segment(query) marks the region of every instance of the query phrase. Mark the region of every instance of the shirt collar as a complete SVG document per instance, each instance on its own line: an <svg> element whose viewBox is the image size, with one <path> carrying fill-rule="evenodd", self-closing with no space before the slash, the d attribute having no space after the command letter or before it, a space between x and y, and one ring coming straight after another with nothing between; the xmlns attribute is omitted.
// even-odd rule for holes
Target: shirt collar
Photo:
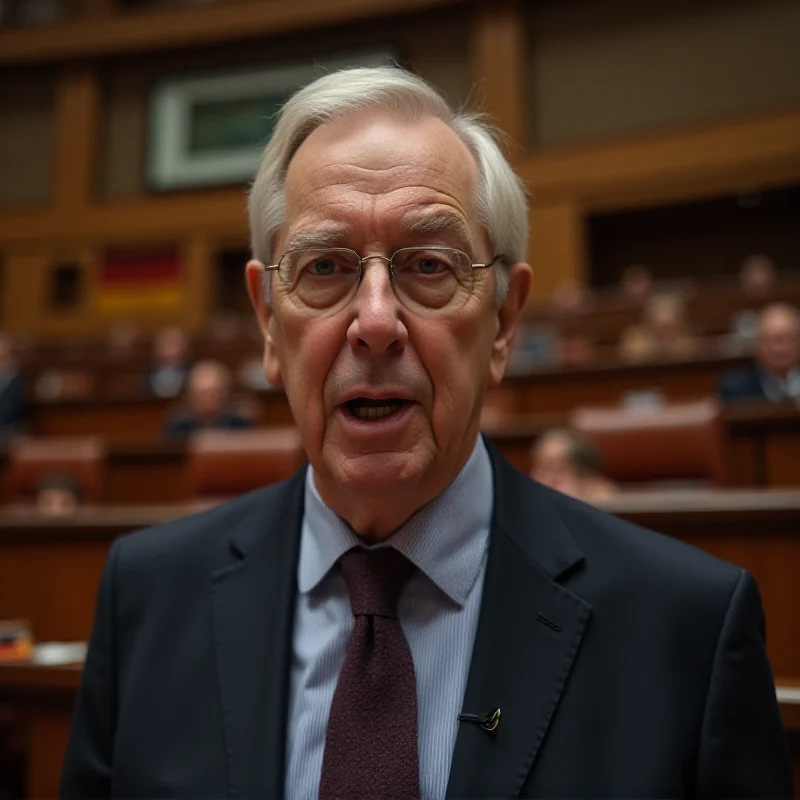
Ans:
<svg viewBox="0 0 800 800"><path fill-rule="evenodd" d="M374 547L392 546L404 555L422 572L458 605L463 606L478 575L487 550L494 498L491 463L482 437L478 436L473 452L457 477L444 492L417 512L386 542ZM324 503L317 490L312 469L306 475L305 504L298 569L298 588L304 594L314 591L342 554L356 546L364 545L349 526Z"/></svg>
<svg viewBox="0 0 800 800"><path fill-rule="evenodd" d="M800 367L794 367L783 377L779 376L763 367L760 367L760 371L762 388L768 399L775 401L783 399L790 399L795 398L800 399Z"/></svg>

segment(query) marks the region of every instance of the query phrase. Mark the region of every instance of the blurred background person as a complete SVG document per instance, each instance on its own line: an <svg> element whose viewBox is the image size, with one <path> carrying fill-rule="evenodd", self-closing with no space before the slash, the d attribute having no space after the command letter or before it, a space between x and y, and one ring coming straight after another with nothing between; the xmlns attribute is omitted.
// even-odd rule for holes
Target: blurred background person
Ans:
<svg viewBox="0 0 800 800"><path fill-rule="evenodd" d="M757 332L756 361L744 369L729 372L720 379L718 393L725 402L758 401L780 402L786 400L800 401L800 311L784 302L768 305L759 315Z"/></svg>
<svg viewBox="0 0 800 800"><path fill-rule="evenodd" d="M764 254L753 254L744 259L739 270L739 285L742 292L746 297L753 299L760 299L771 295L774 290L777 276L774 261L768 256Z"/></svg>
<svg viewBox="0 0 800 800"><path fill-rule="evenodd" d="M0 439L5 439L16 433L20 432L23 426L25 414L25 381L15 356L11 337L0 331Z"/></svg>
<svg viewBox="0 0 800 800"><path fill-rule="evenodd" d="M529 476L541 483L563 493L588 502L592 502L612 496L617 493L617 486L603 474L602 459L597 449L581 436L567 429L553 429L543 434L532 447L532 468Z"/></svg>
<svg viewBox="0 0 800 800"><path fill-rule="evenodd" d="M647 267L636 264L626 267L622 274L619 285L619 289L624 298L636 303L642 303L652 294L654 285L653 277L650 271Z"/></svg>
<svg viewBox="0 0 800 800"><path fill-rule="evenodd" d="M620 357L627 361L645 361L659 359L683 359L691 356L697 350L697 341L691 332L686 316L686 305L682 294L665 292L654 295L645 303L641 324L630 326L622 333L618 347Z"/></svg>
<svg viewBox="0 0 800 800"><path fill-rule="evenodd" d="M64 518L74 515L79 509L81 505L81 490L78 482L72 475L60 473L51 473L42 477L37 484L35 502L36 510L41 514L49 517Z"/></svg>
<svg viewBox="0 0 800 800"><path fill-rule="evenodd" d="M155 338L153 344L153 359L146 376L148 390L157 396L166 398L177 397L184 389L189 370L188 349L188 340L186 335L180 328L173 327L162 330Z"/></svg>
<svg viewBox="0 0 800 800"><path fill-rule="evenodd" d="M134 358L141 343L141 333L136 323L130 320L121 320L111 326L108 332L106 343L108 356L112 361L123 362Z"/></svg>
<svg viewBox="0 0 800 800"><path fill-rule="evenodd" d="M203 429L213 429L232 430L252 427L252 419L234 409L231 404L231 375L228 369L220 362L208 360L200 362L191 369L187 381L187 411L168 418L166 425L166 433L171 436L184 436Z"/></svg>

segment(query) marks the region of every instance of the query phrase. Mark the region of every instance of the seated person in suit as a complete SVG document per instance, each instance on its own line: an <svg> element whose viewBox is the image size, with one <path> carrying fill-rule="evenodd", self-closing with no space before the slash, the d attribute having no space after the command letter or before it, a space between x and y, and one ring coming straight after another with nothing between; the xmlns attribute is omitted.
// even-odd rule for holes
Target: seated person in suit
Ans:
<svg viewBox="0 0 800 800"><path fill-rule="evenodd" d="M71 516L79 509L81 502L81 489L79 483L72 475L61 473L50 473L43 476L37 483L35 500L36 510L44 516L61 518Z"/></svg>
<svg viewBox="0 0 800 800"><path fill-rule="evenodd" d="M147 390L157 396L167 398L176 397L183 392L189 371L188 350L188 342L186 334L176 326L162 330L155 338L153 344L153 360L146 376Z"/></svg>
<svg viewBox="0 0 800 800"><path fill-rule="evenodd" d="M603 473L602 457L595 447L581 436L567 429L553 429L546 432L537 440L532 449L532 460L533 464L530 475L534 479L547 486L570 496L589 502L604 499L615 495L618 489Z"/></svg>
<svg viewBox="0 0 800 800"><path fill-rule="evenodd" d="M13 348L13 340L6 334L0 331L0 439L6 438L21 431L24 422L25 410L25 381L17 363Z"/></svg>
<svg viewBox="0 0 800 800"><path fill-rule="evenodd" d="M730 372L722 377L718 386L718 394L724 402L764 401L779 402L789 400L800 401L800 310L784 303L774 303L763 309L758 319L755 362L746 368Z"/></svg>
<svg viewBox="0 0 800 800"><path fill-rule="evenodd" d="M252 427L252 420L230 407L231 376L229 370L220 362L208 360L200 362L193 367L188 376L186 398L188 410L168 418L166 424L166 434L172 436L185 436L202 429L232 430Z"/></svg>
<svg viewBox="0 0 800 800"><path fill-rule="evenodd" d="M790 797L789 757L764 642L762 609L756 584L747 572L679 542L638 528L528 479L478 434L483 397L503 377L531 283L525 191L489 130L475 118L453 111L435 88L398 67L334 71L305 86L282 106L249 195L253 254L245 278L263 335L265 372L271 384L284 386L309 462L293 476L196 515L117 539L110 549L65 758L60 797L307 798L700 797Z"/></svg>

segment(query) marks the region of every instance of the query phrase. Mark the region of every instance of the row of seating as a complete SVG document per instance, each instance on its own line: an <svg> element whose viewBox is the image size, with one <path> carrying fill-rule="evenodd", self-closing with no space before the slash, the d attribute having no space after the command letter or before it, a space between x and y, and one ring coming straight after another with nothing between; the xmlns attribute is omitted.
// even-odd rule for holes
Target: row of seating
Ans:
<svg viewBox="0 0 800 800"><path fill-rule="evenodd" d="M192 435L187 442L187 462L186 467L189 496L193 499L212 502L225 499L269 483L280 481L294 473L304 461L304 451L297 429L287 427L240 431L203 431ZM106 451L106 443L99 437L37 439L32 437L19 437L12 440L8 448L7 495L13 504L26 505L32 502L43 479L49 475L68 475L79 485L83 503L102 504Z"/></svg>
<svg viewBox="0 0 800 800"><path fill-rule="evenodd" d="M653 410L621 409L580 409L567 418L570 428L580 434L600 452L607 476L622 486L653 485L678 482L704 486L721 486L724 482L724 433L719 405L711 399L676 404ZM291 426L240 431L201 431L187 438L185 464L187 498L212 503L288 477L304 462L304 450L298 431ZM31 503L44 476L65 473L79 484L83 503L103 504L107 446L101 437L49 438L17 437L9 444L6 495L13 504ZM501 441L530 425L531 419L510 415L493 416L484 426L486 434Z"/></svg>

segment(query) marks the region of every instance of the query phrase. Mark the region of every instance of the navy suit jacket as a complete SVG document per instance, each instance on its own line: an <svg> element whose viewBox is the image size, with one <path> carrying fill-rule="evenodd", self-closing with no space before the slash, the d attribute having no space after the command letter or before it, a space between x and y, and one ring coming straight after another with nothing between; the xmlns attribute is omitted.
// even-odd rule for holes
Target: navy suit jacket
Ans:
<svg viewBox="0 0 800 800"><path fill-rule="evenodd" d="M729 372L723 375L718 384L718 394L722 400L727 402L748 401L765 401L769 399L765 393L762 382L760 368L754 363L742 369Z"/></svg>
<svg viewBox="0 0 800 800"><path fill-rule="evenodd" d="M0 429L16 429L24 422L25 400L25 382L22 374L18 373L0 390Z"/></svg>
<svg viewBox="0 0 800 800"><path fill-rule="evenodd" d="M641 529L530 481L492 449L495 502L482 604L463 708L472 714L499 707L502 721L494 735L468 723L459 728L449 780L449 798L790 797L792 788L788 751L764 644L763 616L757 586L748 573L676 541ZM286 482L272 485L201 514L123 537L113 544L100 587L98 607L65 760L61 796L67 798L108 797L271 798L283 795L292 636L305 469Z"/></svg>

